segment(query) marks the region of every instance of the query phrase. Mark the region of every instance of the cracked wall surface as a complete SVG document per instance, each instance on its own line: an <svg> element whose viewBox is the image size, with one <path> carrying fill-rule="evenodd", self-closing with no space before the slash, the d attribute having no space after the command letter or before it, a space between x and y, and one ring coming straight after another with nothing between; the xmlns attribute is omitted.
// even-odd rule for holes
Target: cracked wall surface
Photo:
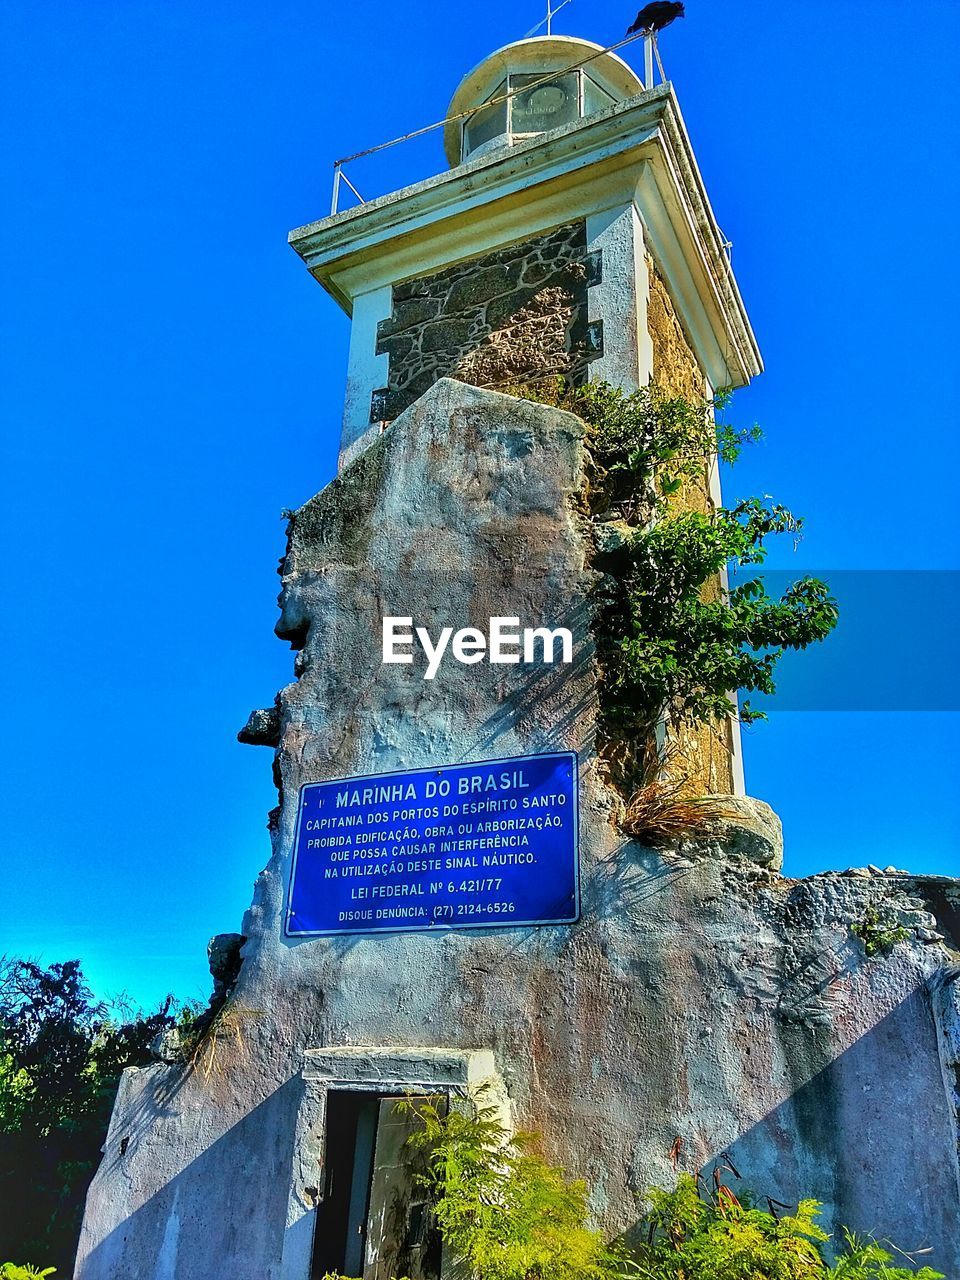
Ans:
<svg viewBox="0 0 960 1280"><path fill-rule="evenodd" d="M490 1053L519 1125L541 1131L544 1153L590 1183L595 1220L610 1234L633 1228L646 1185L671 1182L677 1172L729 1159L757 1191L788 1203L802 1195L823 1200L827 1226L890 1234L904 1249L931 1247L930 1265L960 1276L956 1108L960 1026L956 1008L958 882L857 869L795 881L781 876L778 822L766 805L743 799L700 840L658 853L618 833L618 798L607 788L595 750L597 709L590 598L592 544L578 507L585 458L579 420L554 409L443 379L291 520L278 631L296 645L295 681L281 691L274 713L250 727L251 740L274 742L282 802L271 818L272 853L243 924L243 965L228 1005L235 1015L205 1071L170 1062L125 1072L99 1172L90 1190L77 1271L78 1280L209 1280L307 1280L301 1263L323 1177L323 1114L301 1075L307 1050L389 1046ZM583 917L573 925L285 940L282 931L299 787L307 781L560 749L578 752ZM503 612L572 628L576 661L563 667L453 666L429 684L419 668L380 665L380 618L390 612L413 615L424 626L469 625ZM875 906L896 914L908 935L887 954L868 958L849 928Z"/></svg>

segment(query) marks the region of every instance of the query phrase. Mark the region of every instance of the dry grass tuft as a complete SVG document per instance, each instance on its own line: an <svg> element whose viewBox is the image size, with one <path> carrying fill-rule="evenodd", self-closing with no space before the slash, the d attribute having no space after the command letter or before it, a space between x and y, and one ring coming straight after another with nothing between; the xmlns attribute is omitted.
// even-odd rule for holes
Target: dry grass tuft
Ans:
<svg viewBox="0 0 960 1280"><path fill-rule="evenodd" d="M668 844L706 831L714 821L728 815L719 799L711 797L692 798L684 793L686 779L674 780L657 780L646 783L631 796L620 825L624 832L651 846Z"/></svg>

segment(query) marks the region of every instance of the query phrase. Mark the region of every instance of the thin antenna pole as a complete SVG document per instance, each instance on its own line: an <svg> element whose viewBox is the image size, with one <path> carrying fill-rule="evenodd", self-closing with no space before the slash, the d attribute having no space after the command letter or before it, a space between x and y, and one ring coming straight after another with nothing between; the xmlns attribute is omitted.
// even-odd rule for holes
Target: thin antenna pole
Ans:
<svg viewBox="0 0 960 1280"><path fill-rule="evenodd" d="M536 35L542 28L546 28L546 35L552 35L552 19L568 4L573 0L563 0L554 7L553 0L547 0L547 14L546 18L537 23L536 26L526 33L523 39L528 39Z"/></svg>
<svg viewBox="0 0 960 1280"><path fill-rule="evenodd" d="M644 45L645 86L648 90L654 88L654 57L655 35L651 33L645 36Z"/></svg>

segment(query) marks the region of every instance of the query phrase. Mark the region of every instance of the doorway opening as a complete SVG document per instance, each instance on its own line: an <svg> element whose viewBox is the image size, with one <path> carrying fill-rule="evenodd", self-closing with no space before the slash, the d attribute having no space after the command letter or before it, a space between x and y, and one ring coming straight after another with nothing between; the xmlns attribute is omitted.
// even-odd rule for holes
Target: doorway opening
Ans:
<svg viewBox="0 0 960 1280"><path fill-rule="evenodd" d="M327 1093L323 1195L317 1209L310 1280L321 1280L328 1272L367 1280L384 1280L397 1275L416 1280L440 1280L441 1245L426 1194L417 1177L424 1171L423 1155L408 1144L407 1139L420 1125L416 1105L427 1101L444 1111L448 1103L445 1095L426 1095L408 1112L399 1111L396 1104L404 1095L331 1088Z"/></svg>

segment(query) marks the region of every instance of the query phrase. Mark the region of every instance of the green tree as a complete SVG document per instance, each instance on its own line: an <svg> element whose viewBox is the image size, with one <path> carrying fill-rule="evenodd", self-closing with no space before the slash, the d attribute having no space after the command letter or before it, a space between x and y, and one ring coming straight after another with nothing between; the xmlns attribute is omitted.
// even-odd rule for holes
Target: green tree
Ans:
<svg viewBox="0 0 960 1280"><path fill-rule="evenodd" d="M0 1255L49 1260L65 1275L71 1272L86 1189L99 1160L120 1073L126 1067L150 1062L149 1043L159 1032L173 1023L170 999L152 1016L133 1014L95 999L84 979L79 961L72 960L45 968L27 959L4 959L0 961L0 1194L4 1223Z"/></svg>

